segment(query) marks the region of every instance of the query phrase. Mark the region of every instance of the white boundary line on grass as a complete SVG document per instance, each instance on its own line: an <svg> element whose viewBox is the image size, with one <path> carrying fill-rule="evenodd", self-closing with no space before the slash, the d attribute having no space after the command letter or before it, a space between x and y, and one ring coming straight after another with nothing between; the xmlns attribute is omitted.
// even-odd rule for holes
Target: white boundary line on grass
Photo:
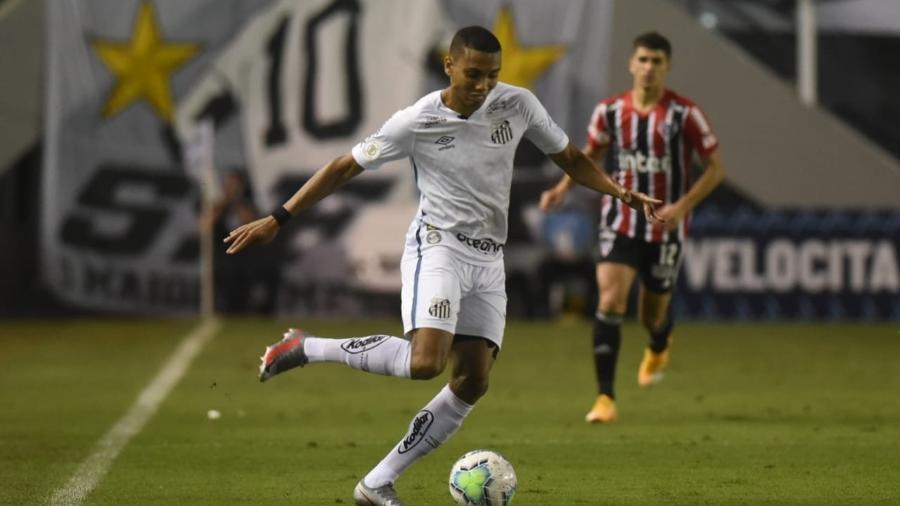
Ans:
<svg viewBox="0 0 900 506"><path fill-rule="evenodd" d="M95 450L81 463L75 473L65 486L55 492L49 501L50 505L79 505L96 486L104 476L112 463L133 436L139 433L184 374L195 357L217 332L221 325L219 319L211 318L203 321L188 334L184 338L153 379L143 390L128 412L97 442Z"/></svg>

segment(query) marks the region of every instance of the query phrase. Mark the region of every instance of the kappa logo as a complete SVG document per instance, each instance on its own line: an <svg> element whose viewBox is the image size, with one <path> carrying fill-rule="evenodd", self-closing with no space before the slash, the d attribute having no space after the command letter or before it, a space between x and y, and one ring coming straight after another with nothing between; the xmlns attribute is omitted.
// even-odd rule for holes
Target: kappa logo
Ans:
<svg viewBox="0 0 900 506"><path fill-rule="evenodd" d="M432 299L428 312L431 316L440 319L446 319L450 317L450 301L446 299L436 297Z"/></svg>
<svg viewBox="0 0 900 506"><path fill-rule="evenodd" d="M341 348L348 353L353 354L357 354L372 350L373 349L385 341L390 336L384 335L375 335L362 338L354 338L342 344Z"/></svg>
<svg viewBox="0 0 900 506"><path fill-rule="evenodd" d="M414 418L410 424L409 430L406 436L401 442L398 448L400 454L406 453L412 449L424 439L434 420L434 415L429 411L422 409Z"/></svg>
<svg viewBox="0 0 900 506"><path fill-rule="evenodd" d="M496 144L505 144L513 139L513 133L510 124L508 120L504 120L503 122L495 126L491 134L491 140Z"/></svg>

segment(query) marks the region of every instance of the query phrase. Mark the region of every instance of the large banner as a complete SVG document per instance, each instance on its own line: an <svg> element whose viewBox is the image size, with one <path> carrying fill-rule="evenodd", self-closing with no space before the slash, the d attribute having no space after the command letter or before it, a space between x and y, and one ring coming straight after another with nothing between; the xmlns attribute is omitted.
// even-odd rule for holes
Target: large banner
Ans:
<svg viewBox="0 0 900 506"><path fill-rule="evenodd" d="M570 0L562 4L537 0L193 0L47 0L47 82L42 235L43 272L49 289L69 304L91 310L167 314L196 312L199 300L197 226L215 220L218 232L251 216L264 214L298 188L318 168L378 128L390 114L446 83L439 62L454 29L471 24L486 25L498 35L504 48L502 80L534 89L557 121L580 143L593 104L606 93L612 0ZM242 263L219 257L221 297L243 294L250 302L268 300L260 306L294 314L343 315L393 311L398 304L400 255L403 235L418 201L410 167L402 163L357 178L335 195L292 222L272 245ZM527 145L521 148L510 217L510 250L517 243L534 245L533 219L537 193L546 185L545 158ZM197 172L188 144L211 125L213 175ZM213 209L237 209L233 215L200 216L202 197L224 204ZM509 267L526 271L533 266L533 255L509 255Z"/></svg>
<svg viewBox="0 0 900 506"><path fill-rule="evenodd" d="M783 210L766 212L746 205L726 210L709 205L699 209L692 224L692 239L685 244L685 257L674 307L681 316L705 319L769 320L795 319L808 320L900 320L900 211Z"/></svg>

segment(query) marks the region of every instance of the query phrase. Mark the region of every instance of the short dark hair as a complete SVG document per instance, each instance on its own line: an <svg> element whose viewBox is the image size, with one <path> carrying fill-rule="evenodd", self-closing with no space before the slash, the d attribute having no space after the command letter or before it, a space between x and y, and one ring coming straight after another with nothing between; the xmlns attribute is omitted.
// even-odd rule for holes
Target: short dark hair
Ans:
<svg viewBox="0 0 900 506"><path fill-rule="evenodd" d="M488 53L495 53L501 51L501 46L499 41L494 34L484 27L473 25L458 30L451 41L450 50L450 55L458 55L466 48Z"/></svg>
<svg viewBox="0 0 900 506"><path fill-rule="evenodd" d="M672 50L671 44L667 38L655 31L651 31L640 34L633 40L633 49L635 50L639 47L643 47L652 50L660 50L664 52L669 60L670 58L671 60Z"/></svg>

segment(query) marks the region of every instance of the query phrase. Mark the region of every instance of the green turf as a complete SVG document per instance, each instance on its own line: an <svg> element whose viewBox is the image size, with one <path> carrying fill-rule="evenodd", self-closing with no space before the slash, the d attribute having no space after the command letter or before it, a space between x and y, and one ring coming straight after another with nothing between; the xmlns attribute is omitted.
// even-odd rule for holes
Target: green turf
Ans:
<svg viewBox="0 0 900 506"><path fill-rule="evenodd" d="M663 383L650 390L638 390L634 377L645 337L637 326L625 325L618 386L619 422L610 426L588 426L582 420L595 395L587 323L511 323L489 392L458 434L403 476L396 486L408 505L452 505L445 485L451 464L465 450L492 447L509 457L519 474L518 505L683 504L900 504L900 325L799 325L683 324L678 327L669 373ZM336 365L316 365L260 384L254 379L261 348L278 337L286 323L263 320L229 320L143 430L131 441L84 504L252 504L351 505L351 487L404 433L412 415L440 388L442 381L416 382L368 375ZM67 481L78 462L90 453L94 443L129 407L140 389L150 380L192 322L125 321L106 323L72 321L52 324L0 324L0 504L39 504ZM333 336L399 331L397 322L309 322L306 326L316 333ZM213 422L205 415L212 408L223 415Z"/></svg>
<svg viewBox="0 0 900 506"><path fill-rule="evenodd" d="M193 322L138 322L118 321L92 322L61 320L49 323L0 322L0 504L34 504L66 480L95 443L125 411L181 337L192 328Z"/></svg>

